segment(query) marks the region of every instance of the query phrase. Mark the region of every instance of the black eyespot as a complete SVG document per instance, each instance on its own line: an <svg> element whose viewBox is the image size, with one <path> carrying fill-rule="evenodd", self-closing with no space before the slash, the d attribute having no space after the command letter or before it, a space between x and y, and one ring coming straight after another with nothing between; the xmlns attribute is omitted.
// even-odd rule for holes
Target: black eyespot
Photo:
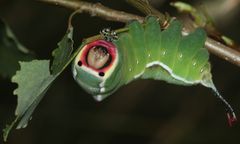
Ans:
<svg viewBox="0 0 240 144"><path fill-rule="evenodd" d="M80 60L78 63L79 66L82 66L82 62Z"/></svg>
<svg viewBox="0 0 240 144"><path fill-rule="evenodd" d="M99 72L99 76L103 77L105 75L104 72Z"/></svg>

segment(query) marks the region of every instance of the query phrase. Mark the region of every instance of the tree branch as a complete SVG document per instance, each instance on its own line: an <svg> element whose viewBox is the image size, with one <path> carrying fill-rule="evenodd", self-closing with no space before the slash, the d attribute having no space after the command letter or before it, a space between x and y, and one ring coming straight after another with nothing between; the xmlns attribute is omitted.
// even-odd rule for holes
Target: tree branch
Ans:
<svg viewBox="0 0 240 144"><path fill-rule="evenodd" d="M139 16L121 11L118 11L104 6L99 3L92 3L80 1L76 1L58 0L40 0L40 1L65 7L74 10L79 10L79 13L84 12L84 13L88 13L92 16L97 16L103 18L107 20L121 22L125 23L131 20L137 20L141 22L143 22L144 18ZM237 51L224 45L217 41L210 38L207 38L207 42L206 40L205 46L209 51L211 53L217 56L238 66L240 66L240 52ZM189 34L185 31L182 31L184 35Z"/></svg>
<svg viewBox="0 0 240 144"><path fill-rule="evenodd" d="M74 10L79 10L79 13L88 13L92 16L97 16L110 21L124 22L125 23L129 21L134 19L140 21L141 23L144 19L142 17L132 14L131 14L121 11L114 10L104 6L102 4L98 3L91 3L82 1L78 1L60 0L38 0L40 1L52 4L61 6Z"/></svg>

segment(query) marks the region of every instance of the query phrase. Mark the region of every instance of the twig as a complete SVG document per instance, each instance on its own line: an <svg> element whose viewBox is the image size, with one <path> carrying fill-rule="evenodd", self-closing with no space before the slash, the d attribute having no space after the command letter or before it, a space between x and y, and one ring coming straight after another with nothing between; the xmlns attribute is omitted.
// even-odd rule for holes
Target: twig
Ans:
<svg viewBox="0 0 240 144"><path fill-rule="evenodd" d="M131 14L121 11L114 10L104 6L102 4L98 3L92 3L81 1L77 1L59 0L38 0L40 1L53 4L56 5L62 6L73 10L79 10L79 14L80 12L84 13L88 13L92 16L97 16L105 19L110 21L125 22L123 23L129 22L129 21L134 19L140 21L141 23L144 19L142 17L132 14Z"/></svg>
<svg viewBox="0 0 240 144"><path fill-rule="evenodd" d="M240 66L240 52L237 51L222 44L221 43L214 40L210 38L208 38L205 44L205 46L209 51L210 53L214 54L223 59L230 62L230 63L234 64L238 66Z"/></svg>
<svg viewBox="0 0 240 144"><path fill-rule="evenodd" d="M139 16L121 11L114 10L110 8L104 6L99 3L94 4L92 3L80 1L76 1L58 0L39 0L44 2L62 6L73 10L79 10L79 12L83 12L88 13L92 16L96 16L112 21L123 22L125 23L129 21L134 19L143 22L144 18ZM238 66L240 66L240 52L239 52L224 45L219 42L214 40L210 38L208 38L205 44L205 46L209 51L211 53L217 56ZM186 30L185 32L184 30L183 34L187 34Z"/></svg>

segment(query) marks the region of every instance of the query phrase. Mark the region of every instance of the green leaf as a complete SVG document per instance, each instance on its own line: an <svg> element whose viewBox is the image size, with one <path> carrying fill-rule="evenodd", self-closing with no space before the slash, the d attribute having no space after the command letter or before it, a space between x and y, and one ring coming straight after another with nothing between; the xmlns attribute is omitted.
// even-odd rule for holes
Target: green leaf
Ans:
<svg viewBox="0 0 240 144"><path fill-rule="evenodd" d="M73 42L72 37L73 33L73 29L74 28L70 27L67 32L65 36L63 38L58 44L58 48L54 50L52 56L53 54L54 59L51 67L52 73L52 74L56 74L62 71L65 67L69 60L71 56L71 54L73 50Z"/></svg>
<svg viewBox="0 0 240 144"><path fill-rule="evenodd" d="M0 75L2 75L4 77L8 77L8 78L12 77L19 68L19 64L18 61L28 61L33 59L33 56L29 50L27 49L22 45L19 42L10 29L0 18Z"/></svg>
<svg viewBox="0 0 240 144"><path fill-rule="evenodd" d="M12 77L12 82L17 83L18 87L14 92L15 95L18 95L18 104L15 113L16 117L17 116L13 123L4 130L4 139L6 140L7 137L9 132L14 125L18 122L17 129L26 127L27 124L30 118L32 113L43 97L50 85L56 77L50 74L49 66L50 68L49 60L34 60L30 62L20 62L20 64L21 70L17 71L16 75Z"/></svg>
<svg viewBox="0 0 240 144"><path fill-rule="evenodd" d="M7 125L3 132L4 140L6 141L9 133L13 127L17 124L17 129L24 128L26 127L29 120L33 112L39 103L42 99L48 89L53 82L70 63L78 53L81 47L72 54L73 44L72 36L73 28L69 27L67 32L63 38L58 44L58 48L55 49L53 53L54 57L53 63L51 67L52 73L50 71L50 60L35 60L28 62L20 62L21 70L17 71L16 75L12 77L12 82L17 83L19 87L13 93L18 96L18 104L15 112L16 118L11 124L12 125Z"/></svg>
<svg viewBox="0 0 240 144"><path fill-rule="evenodd" d="M18 95L18 105L15 114L21 117L22 117L40 95L42 95L49 86L52 81L54 80L54 76L50 75L49 66L49 60L34 60L30 62L20 62L21 67L21 71L17 71L17 74L12 78L12 82L18 83L18 87L14 92L15 95ZM21 127L24 125L20 125L17 127Z"/></svg>

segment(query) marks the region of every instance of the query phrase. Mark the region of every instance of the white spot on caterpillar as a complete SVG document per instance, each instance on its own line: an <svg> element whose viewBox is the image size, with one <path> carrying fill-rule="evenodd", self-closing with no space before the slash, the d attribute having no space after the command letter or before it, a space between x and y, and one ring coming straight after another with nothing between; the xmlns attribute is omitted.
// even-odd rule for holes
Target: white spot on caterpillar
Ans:
<svg viewBox="0 0 240 144"><path fill-rule="evenodd" d="M152 54L148 54L148 57L152 56L150 55Z"/></svg>
<svg viewBox="0 0 240 144"><path fill-rule="evenodd" d="M103 100L103 96L102 95L93 96L95 97L93 98L97 101L102 101Z"/></svg>
<svg viewBox="0 0 240 144"><path fill-rule="evenodd" d="M196 62L197 61L193 62L193 66L196 66Z"/></svg>
<svg viewBox="0 0 240 144"><path fill-rule="evenodd" d="M179 58L182 58L184 56L181 54L180 53Z"/></svg>
<svg viewBox="0 0 240 144"><path fill-rule="evenodd" d="M146 65L146 68L148 68L155 65L158 65L162 67L169 72L169 73L172 77L176 79L184 82L188 84L195 84L201 82L200 80L193 81L189 81L184 78L181 77L173 73L172 69L170 68L166 65L158 61L154 61L149 63Z"/></svg>
<svg viewBox="0 0 240 144"><path fill-rule="evenodd" d="M101 88L100 89L101 94L102 93L105 92L105 88L103 87Z"/></svg>
<svg viewBox="0 0 240 144"><path fill-rule="evenodd" d="M202 74L203 70L203 69L201 69L200 71Z"/></svg>
<svg viewBox="0 0 240 144"><path fill-rule="evenodd" d="M132 70L130 67L129 69L130 73Z"/></svg>
<svg viewBox="0 0 240 144"><path fill-rule="evenodd" d="M163 51L162 55L165 55L166 53L166 51Z"/></svg>
<svg viewBox="0 0 240 144"><path fill-rule="evenodd" d="M136 63L139 64L139 61L137 59Z"/></svg>
<svg viewBox="0 0 240 144"><path fill-rule="evenodd" d="M143 70L142 72L141 72L133 77L135 78L133 79L136 79L140 77L144 72Z"/></svg>
<svg viewBox="0 0 240 144"><path fill-rule="evenodd" d="M73 71L73 75L74 79L76 78L77 74L77 72L75 68L74 67L72 73Z"/></svg>
<svg viewBox="0 0 240 144"><path fill-rule="evenodd" d="M99 84L100 89L101 88L103 88L105 84L105 80L103 81Z"/></svg>

